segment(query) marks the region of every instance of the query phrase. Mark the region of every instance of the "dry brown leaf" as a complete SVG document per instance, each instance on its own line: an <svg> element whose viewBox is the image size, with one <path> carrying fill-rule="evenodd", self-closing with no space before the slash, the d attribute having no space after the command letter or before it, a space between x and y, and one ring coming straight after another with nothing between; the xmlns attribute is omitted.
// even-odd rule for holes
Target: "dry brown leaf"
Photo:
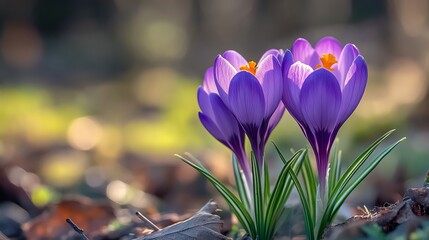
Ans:
<svg viewBox="0 0 429 240"><path fill-rule="evenodd" d="M220 233L223 224L219 216L213 214L217 209L217 204L211 201L203 207L194 215L190 218L184 221L175 224L145 236L138 239L143 240L150 240L154 239L167 240L179 240L202 239L212 239L214 240L219 239L224 240L228 238Z"/></svg>
<svg viewBox="0 0 429 240"><path fill-rule="evenodd" d="M73 236L75 233L66 222L66 218L71 218L74 222L84 230L86 235L90 237L98 235L102 229L115 219L114 209L111 205L97 202L85 197L73 197L75 198L63 200L46 211L31 221L24 224L23 227L27 239L60 239L65 236Z"/></svg>
<svg viewBox="0 0 429 240"><path fill-rule="evenodd" d="M333 226L325 231L324 239L343 239L344 236L355 236L361 233L361 229L368 224L378 224L382 229L386 233L394 231L400 224L414 224L414 222L419 222L423 219L428 217L429 213L427 210L429 207L429 187L424 187L420 188L411 188L407 190L404 197L401 201L386 207L377 208L367 214L354 216L343 223Z"/></svg>

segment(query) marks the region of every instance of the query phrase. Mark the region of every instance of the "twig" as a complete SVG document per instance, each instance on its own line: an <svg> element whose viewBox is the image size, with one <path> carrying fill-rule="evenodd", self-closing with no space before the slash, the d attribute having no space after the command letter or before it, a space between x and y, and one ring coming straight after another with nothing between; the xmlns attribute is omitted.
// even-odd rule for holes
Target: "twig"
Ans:
<svg viewBox="0 0 429 240"><path fill-rule="evenodd" d="M136 213L137 217L141 220L151 229L155 232L160 230L156 225L143 215L139 212L137 211Z"/></svg>
<svg viewBox="0 0 429 240"><path fill-rule="evenodd" d="M73 229L76 232L80 235L83 240L89 240L85 235L83 229L79 228L70 218L67 218L66 221Z"/></svg>

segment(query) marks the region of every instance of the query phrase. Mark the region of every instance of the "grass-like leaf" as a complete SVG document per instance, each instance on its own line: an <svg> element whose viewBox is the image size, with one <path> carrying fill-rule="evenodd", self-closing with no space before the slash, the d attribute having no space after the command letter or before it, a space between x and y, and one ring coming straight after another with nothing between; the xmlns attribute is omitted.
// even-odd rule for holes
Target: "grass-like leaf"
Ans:
<svg viewBox="0 0 429 240"><path fill-rule="evenodd" d="M315 220L316 218L316 214L317 182L317 178L311 166L310 160L308 156L307 154L303 162L302 178L303 178L307 199L312 216L312 219Z"/></svg>
<svg viewBox="0 0 429 240"><path fill-rule="evenodd" d="M265 239L264 216L264 200L265 198L264 193L262 188L261 175L261 170L260 172L258 161L255 156L253 152L252 151L251 158L252 167L253 183L253 190L254 196L253 194L254 206L253 204L254 210L255 220L257 232L260 235L256 236L259 239Z"/></svg>
<svg viewBox="0 0 429 240"><path fill-rule="evenodd" d="M205 167L201 162L200 160L195 157L190 153L189 152L185 152L185 155L192 160L190 161L206 171L208 171L206 167L205 169ZM178 155L175 156L179 156L177 157L182 158Z"/></svg>
<svg viewBox="0 0 429 240"><path fill-rule="evenodd" d="M256 237L256 230L255 225L251 216L246 208L242 202L226 187L213 176L208 170L197 165L185 158L179 155L175 155L178 157L184 162L198 171L209 181L212 183L212 184L219 192L224 198L232 211L233 211L237 218L244 228L252 237Z"/></svg>
<svg viewBox="0 0 429 240"><path fill-rule="evenodd" d="M393 129L384 134L383 136L378 139L369 147L357 158L355 160L347 169L336 185L333 191L333 194L331 198L336 198L336 196L335 195L343 191L343 190L347 185L351 179L358 170L375 150L388 136L392 134L395 130Z"/></svg>
<svg viewBox="0 0 429 240"><path fill-rule="evenodd" d="M337 183L341 176L342 160L342 152L343 151L339 150L336 157L335 163L335 167L332 172L331 174L333 175L333 184Z"/></svg>
<svg viewBox="0 0 429 240"><path fill-rule="evenodd" d="M335 186L339 179L341 168L341 153L339 149L339 142L338 138L336 138L333 145L331 151L332 154L330 158L330 162L329 166L330 166L329 172L328 189L328 197L330 197L333 192Z"/></svg>
<svg viewBox="0 0 429 240"><path fill-rule="evenodd" d="M305 228L307 236L309 240L313 240L315 239L314 232L314 224L313 224L315 221L311 212L310 208L308 204L308 201L299 181L295 173L291 170L290 169L289 173L296 188L300 197L301 201L304 211L305 224L306 228Z"/></svg>
<svg viewBox="0 0 429 240"><path fill-rule="evenodd" d="M324 229L327 225L331 224L341 206L350 194L360 183L381 161L381 160L401 142L406 139L403 138L391 145L382 152L371 162L369 166L365 167L362 173L359 174L357 178L349 184L350 180L354 177L357 172L369 157L380 144L384 140L395 130L391 130L385 134L380 138L376 141L357 158L349 167L339 181L335 187L328 201L327 207L320 222L320 226L318 229L317 237L319 238L323 236Z"/></svg>
<svg viewBox="0 0 429 240"><path fill-rule="evenodd" d="M279 213L279 217L277 219L273 232L271 236L271 238L273 238L275 233L279 232L279 230L283 227L284 227L285 222L289 219L288 218L293 211L292 212L292 208L287 207L283 207Z"/></svg>
<svg viewBox="0 0 429 240"><path fill-rule="evenodd" d="M250 209L251 194L249 191L251 186L247 186L247 181L246 181L242 178L245 177L242 171L239 166L238 160L235 155L234 153L232 158L233 166L234 175L236 183L237 191L241 200L241 201L245 206L248 209Z"/></svg>
<svg viewBox="0 0 429 240"><path fill-rule="evenodd" d="M282 212L284 205L286 200L289 196L293 186L291 179L288 174L290 169L293 169L293 171L299 172L302 165L301 163L307 154L307 149L301 149L292 156L289 161L287 161L279 175L272 192L271 197L268 202L268 206L265 217L265 227L267 230L267 239L271 239L276 231L276 226L278 226L278 221ZM280 158L285 159L279 149L275 146Z"/></svg>
<svg viewBox="0 0 429 240"><path fill-rule="evenodd" d="M270 199L271 191L270 186L270 177L268 167L265 161L264 162L264 184L264 190L263 188L264 194L264 202L265 204L264 208L268 207L266 205L267 204L269 199Z"/></svg>
<svg viewBox="0 0 429 240"><path fill-rule="evenodd" d="M363 172L358 175L357 179L356 179L339 194L337 200L333 201L334 205L330 217L331 218L335 217L336 214L341 206L344 202L345 200L356 187L366 178L368 174L372 172L375 168L387 155L388 154L401 142L405 140L407 138L402 138L390 146L382 152L371 162L369 166L365 167Z"/></svg>

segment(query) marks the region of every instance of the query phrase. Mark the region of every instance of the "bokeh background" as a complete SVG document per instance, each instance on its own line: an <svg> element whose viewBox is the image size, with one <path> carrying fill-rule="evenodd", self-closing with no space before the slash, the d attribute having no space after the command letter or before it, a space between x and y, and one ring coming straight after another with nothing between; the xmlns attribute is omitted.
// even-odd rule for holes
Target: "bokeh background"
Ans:
<svg viewBox="0 0 429 240"><path fill-rule="evenodd" d="M222 201L214 190L198 173L180 161L174 154L190 152L197 157L223 181L233 183L229 151L209 135L199 122L197 114L196 89L201 83L205 69L212 64L217 54L229 49L237 50L250 60L257 59L268 48L289 48L296 38L305 37L315 44L321 37L332 35L344 43L356 43L369 66L369 83L362 102L339 133L344 160L349 161L384 132L394 128L399 130L385 142L390 143L406 135L408 139L389 155L347 201L352 206L378 206L399 200L407 187L420 186L429 167L429 83L429 2L425 0L304 0L298 1L264 0L180 0L92 0L15 0L0 2L0 209L0 213L13 203L26 211L29 217L36 216L42 208L66 196L79 194L95 199L103 199L145 211L154 211L182 213L198 208L211 198ZM301 148L307 144L295 122L286 114L271 138L285 151ZM280 163L273 151L273 146L267 145L268 163L274 171Z"/></svg>

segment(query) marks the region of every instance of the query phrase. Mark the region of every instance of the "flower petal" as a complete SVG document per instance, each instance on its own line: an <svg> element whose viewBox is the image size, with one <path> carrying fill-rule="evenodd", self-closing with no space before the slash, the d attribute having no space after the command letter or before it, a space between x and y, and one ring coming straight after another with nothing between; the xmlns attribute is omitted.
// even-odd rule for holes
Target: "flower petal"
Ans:
<svg viewBox="0 0 429 240"><path fill-rule="evenodd" d="M320 59L320 57L324 54L333 54L338 62L339 60L342 49L341 43L336 39L332 37L328 36L321 39L319 41L316 45L315 49L317 53L319 59L318 60L318 64L321 64ZM340 82L341 76L338 68L338 64L333 64L332 67L333 68L332 72L337 78Z"/></svg>
<svg viewBox="0 0 429 240"><path fill-rule="evenodd" d="M316 70L307 77L302 86L300 97L301 110L304 118L309 128L316 132L321 131L331 131L334 129L341 103L341 90L336 78L331 72L321 67L320 69Z"/></svg>
<svg viewBox="0 0 429 240"><path fill-rule="evenodd" d="M231 80L237 72L237 71L226 59L219 55L218 56L215 60L213 71L214 71L215 82L220 96L224 102L224 103L228 105L228 98L227 94L229 90Z"/></svg>
<svg viewBox="0 0 429 240"><path fill-rule="evenodd" d="M283 102L290 113L298 122L302 123L303 119L300 106L300 101L299 97L301 90L301 88L305 80L313 71L311 67L298 61L291 66L288 72L288 76L284 76Z"/></svg>
<svg viewBox="0 0 429 240"><path fill-rule="evenodd" d="M254 127L261 125L264 116L265 110L265 101L264 97L263 90L258 80L250 73L246 71L241 71L234 76L231 83L228 95L231 109L241 124Z"/></svg>
<svg viewBox="0 0 429 240"><path fill-rule="evenodd" d="M290 50L286 50L284 54L283 60L282 63L282 69L283 79L288 76L288 74L290 67L294 62L294 60L292 54Z"/></svg>
<svg viewBox="0 0 429 240"><path fill-rule="evenodd" d="M226 59L236 70L237 71L239 71L241 66L245 65L249 64L248 63L244 57L243 57L237 52L233 50L228 50L222 54L222 57Z"/></svg>
<svg viewBox="0 0 429 240"><path fill-rule="evenodd" d="M318 56L317 54L311 45L307 40L302 38L298 38L294 43L291 49L292 54L295 61L300 61L312 67L313 69L319 62Z"/></svg>
<svg viewBox="0 0 429 240"><path fill-rule="evenodd" d="M211 67L207 69L204 76L203 86L204 90L208 93L218 93L218 92L215 81L214 76L213 67Z"/></svg>
<svg viewBox="0 0 429 240"><path fill-rule="evenodd" d="M280 64L275 56L271 55L260 62L257 69L256 73L256 77L259 81L261 83L265 100L265 116L270 117L273 113L281 101L283 92L283 88L281 68Z"/></svg>
<svg viewBox="0 0 429 240"><path fill-rule="evenodd" d="M262 56L258 62L262 62L262 60L264 60L267 56L271 55L275 56L280 63L284 60L283 59L284 51L281 49L270 49L266 51Z"/></svg>
<svg viewBox="0 0 429 240"><path fill-rule="evenodd" d="M352 113L355 109L359 103L362 97L367 83L368 75L368 71L366 63L362 56L359 55L355 60L350 68L349 72L347 74L345 85L342 94L342 102L338 119L339 125L343 124Z"/></svg>
<svg viewBox="0 0 429 240"><path fill-rule="evenodd" d="M268 123L267 130L264 141L266 143L272 131L277 125L281 119L284 113L285 109L285 107L283 103L281 101L278 106L272 115Z"/></svg>
<svg viewBox="0 0 429 240"><path fill-rule="evenodd" d="M316 45L315 49L318 55L321 56L324 54L333 54L336 58L338 60L340 56L342 49L342 47L339 41L333 37L328 36L321 39L319 41Z"/></svg>
<svg viewBox="0 0 429 240"><path fill-rule="evenodd" d="M341 55L338 61L338 67L339 73L340 85L343 90L344 87L344 82L346 79L346 77L351 65L359 54L359 50L357 49L355 45L348 43L350 44L346 44L341 53Z"/></svg>
<svg viewBox="0 0 429 240"><path fill-rule="evenodd" d="M214 114L215 120L216 118L216 123L219 129L223 134L228 142L230 142L230 139L235 135L240 135L240 131L241 127L232 113L223 102L220 97L216 94L210 94L209 97L210 101Z"/></svg>
<svg viewBox="0 0 429 240"><path fill-rule="evenodd" d="M209 95L204 89L202 86L200 86L197 91L197 97L198 103L202 113L212 119L214 119L214 115L211 104L209 99Z"/></svg>
<svg viewBox="0 0 429 240"><path fill-rule="evenodd" d="M303 84L305 80L308 76L310 74L313 72L313 69L309 66L298 61L291 65L290 69L289 70L287 78L291 79L292 82L300 89L301 89Z"/></svg>
<svg viewBox="0 0 429 240"><path fill-rule="evenodd" d="M199 117L201 122L208 132L219 141L226 146L230 148L230 147L226 140L224 135L223 134L219 129L213 120L211 119L203 113L199 112Z"/></svg>

